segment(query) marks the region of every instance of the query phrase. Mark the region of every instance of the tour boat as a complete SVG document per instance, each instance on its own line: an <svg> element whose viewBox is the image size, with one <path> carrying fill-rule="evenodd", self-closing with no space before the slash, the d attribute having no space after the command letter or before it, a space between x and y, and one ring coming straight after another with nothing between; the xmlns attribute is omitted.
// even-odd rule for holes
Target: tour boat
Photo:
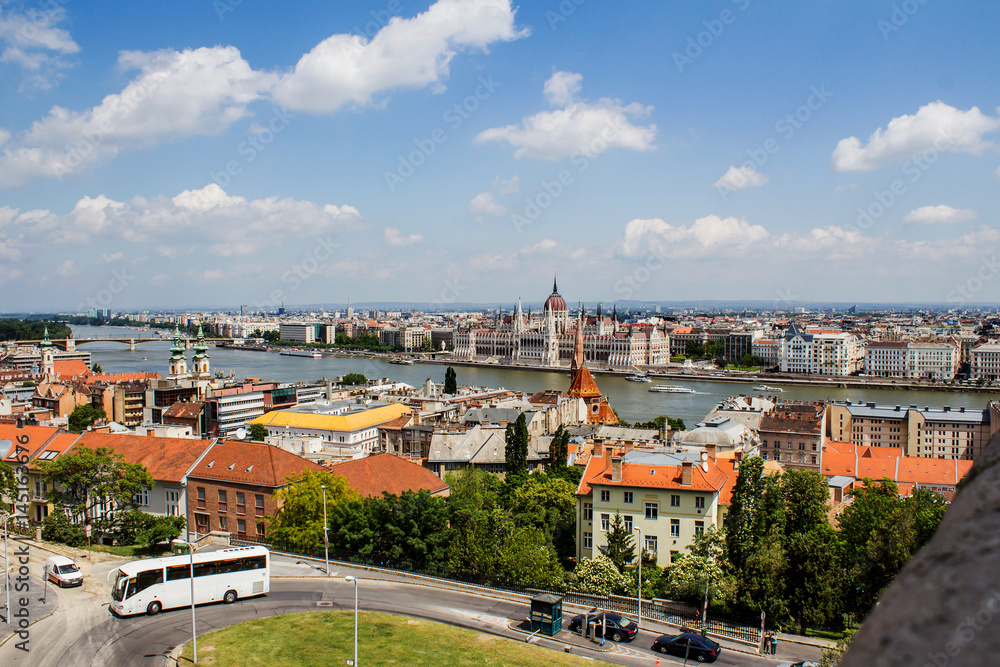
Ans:
<svg viewBox="0 0 1000 667"><path fill-rule="evenodd" d="M624 378L628 381L635 382L650 382L651 380L647 376L640 374L632 374Z"/></svg>
<svg viewBox="0 0 1000 667"><path fill-rule="evenodd" d="M647 390L651 392L674 393L681 393L690 394L697 393L692 389L680 386L658 385L654 385Z"/></svg>
<svg viewBox="0 0 1000 667"><path fill-rule="evenodd" d="M774 387L766 385L753 386L753 389L757 391L776 392L783 392L783 389L779 387Z"/></svg>
<svg viewBox="0 0 1000 667"><path fill-rule="evenodd" d="M290 350L282 350L279 355L311 358L317 359L322 358L322 354L318 351L306 350L297 350L294 349Z"/></svg>

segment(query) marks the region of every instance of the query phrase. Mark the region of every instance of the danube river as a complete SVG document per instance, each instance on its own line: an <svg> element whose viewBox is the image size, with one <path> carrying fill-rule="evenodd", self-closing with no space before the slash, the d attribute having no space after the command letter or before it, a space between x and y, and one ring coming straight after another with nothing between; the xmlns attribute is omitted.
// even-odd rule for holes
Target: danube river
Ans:
<svg viewBox="0 0 1000 667"><path fill-rule="evenodd" d="M238 381L248 376L279 382L315 381L360 372L370 379L388 378L419 386L429 378L438 383L443 382L446 366L433 364L393 365L381 360L325 356L321 359L282 356L277 353L243 351L219 348L209 348L212 372L222 371L228 378L232 372ZM753 393L752 386L761 382L718 382L663 379L661 383L688 387L695 390L694 394L649 393L650 384L630 382L621 377L596 375L596 381L622 419L630 422L650 420L663 414L682 419L689 428L702 419L719 401L732 394ZM994 394L935 391L786 386L781 398L802 401L863 400L883 404L909 406L985 408L989 401L1000 398ZM134 352L116 342L97 342L84 344L79 349L91 352L93 363L100 364L105 372L153 371L166 376L170 341L166 340L139 344ZM459 384L533 392L548 389L567 389L569 382L568 372L506 369L501 367L469 367L457 366ZM73 326L75 338L109 338L154 337L156 332L112 327ZM772 379L767 379L769 386L777 383Z"/></svg>

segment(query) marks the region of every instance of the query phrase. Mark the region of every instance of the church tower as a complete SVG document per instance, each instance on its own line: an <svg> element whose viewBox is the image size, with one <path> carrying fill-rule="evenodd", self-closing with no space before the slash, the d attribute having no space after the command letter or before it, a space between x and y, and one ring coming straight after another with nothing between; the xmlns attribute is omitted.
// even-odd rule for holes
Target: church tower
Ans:
<svg viewBox="0 0 1000 667"><path fill-rule="evenodd" d="M41 356L41 370L42 374L46 379L46 381L51 381L55 378L54 365L55 350L53 344L49 338L47 327L45 327L43 340L40 344Z"/></svg>
<svg viewBox="0 0 1000 667"><path fill-rule="evenodd" d="M185 347L179 331L179 327L175 324L175 334L173 340L173 344L170 349L172 354L169 361L168 370L169 376L177 378L187 376L187 362L184 355Z"/></svg>
<svg viewBox="0 0 1000 667"><path fill-rule="evenodd" d="M210 367L209 356L207 353L207 348L201 324L199 326L196 343L194 347L195 353L193 360L194 372L196 376L206 377L210 377Z"/></svg>

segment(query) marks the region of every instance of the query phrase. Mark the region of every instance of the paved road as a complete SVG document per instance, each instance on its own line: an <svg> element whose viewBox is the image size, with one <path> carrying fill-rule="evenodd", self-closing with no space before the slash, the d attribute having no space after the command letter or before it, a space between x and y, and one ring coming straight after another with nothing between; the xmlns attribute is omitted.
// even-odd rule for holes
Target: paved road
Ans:
<svg viewBox="0 0 1000 667"><path fill-rule="evenodd" d="M18 651L12 641L0 646L0 664L5 666L52 667L143 665L161 667L169 663L166 656L176 646L190 639L191 621L190 609L169 610L155 617L116 618L107 607L107 588L99 572L112 569L113 564L95 566L90 588L62 590L59 610L31 627L30 652ZM335 566L338 576L353 574L360 578L360 607L364 610L397 613L523 640L525 636L509 628L510 622L523 620L528 614L528 603L483 596L479 593L425 586L397 580L372 579L371 572ZM279 614L330 609L353 609L354 586L336 578L316 577L314 568L274 558L276 572L307 575L300 578L272 578L271 592L267 596L240 601L233 605L209 605L197 608L198 635L236 623ZM574 647L572 652L599 660L625 665L654 665L658 656L663 664L681 664L681 660L653 654L649 649L656 634L643 630L632 644L616 645L609 654ZM771 659L724 651L717 665L775 665ZM568 632L554 639L534 640L537 644L561 651Z"/></svg>

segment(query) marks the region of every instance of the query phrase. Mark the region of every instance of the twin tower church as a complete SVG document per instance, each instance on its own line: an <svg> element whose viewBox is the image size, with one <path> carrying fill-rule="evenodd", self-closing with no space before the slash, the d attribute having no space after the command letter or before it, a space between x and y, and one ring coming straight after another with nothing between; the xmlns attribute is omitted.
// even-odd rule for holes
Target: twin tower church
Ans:
<svg viewBox="0 0 1000 667"><path fill-rule="evenodd" d="M188 362L185 356L186 345L176 325L168 368L169 377L176 378L194 377L199 378L210 378L210 359L207 353L207 346L201 325L199 325L196 341L194 347L195 354L192 359L192 369L188 370Z"/></svg>

